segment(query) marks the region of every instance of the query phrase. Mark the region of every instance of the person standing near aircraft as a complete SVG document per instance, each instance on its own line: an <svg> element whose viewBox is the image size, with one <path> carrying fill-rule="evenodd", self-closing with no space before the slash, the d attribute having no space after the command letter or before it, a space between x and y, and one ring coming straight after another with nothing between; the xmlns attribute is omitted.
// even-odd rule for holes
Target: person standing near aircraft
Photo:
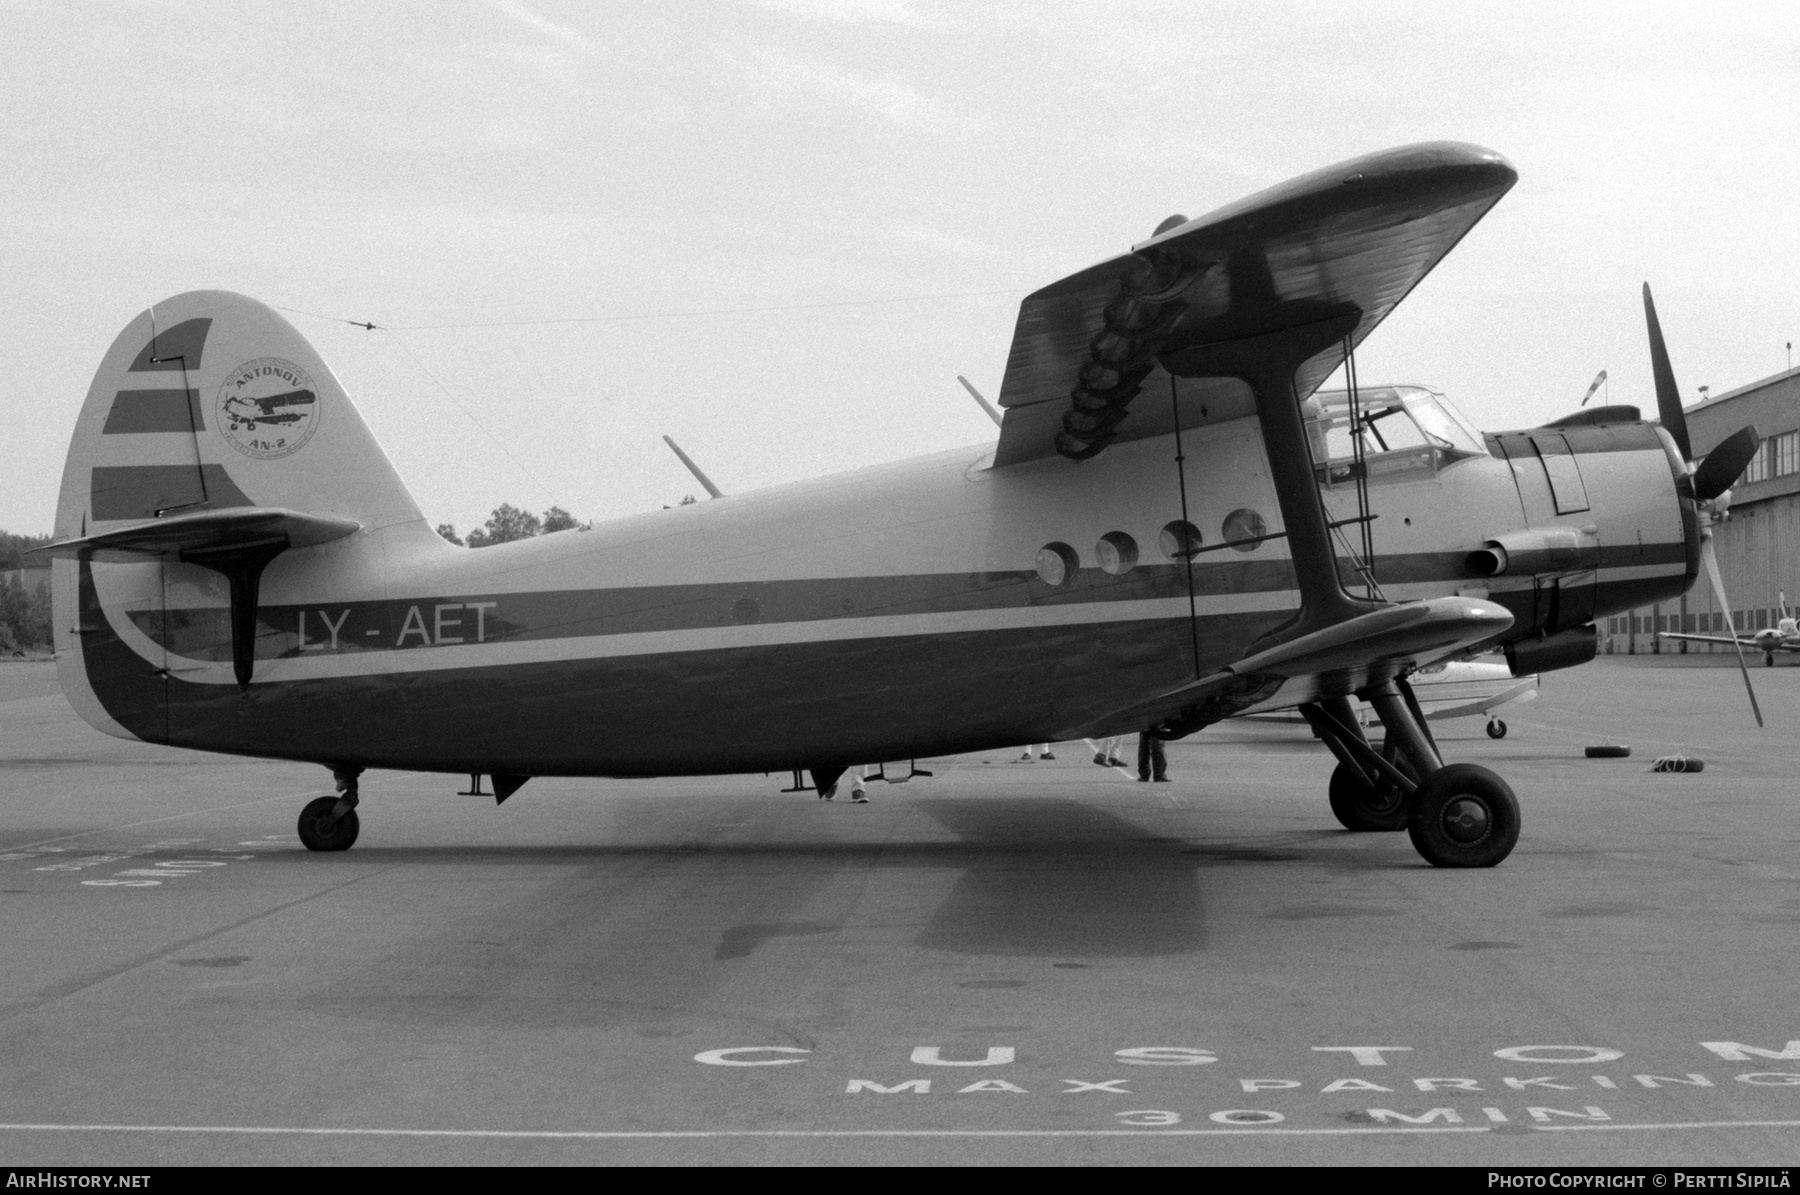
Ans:
<svg viewBox="0 0 1800 1195"><path fill-rule="evenodd" d="M1104 740L1099 744L1093 761L1096 765L1109 767L1122 768L1127 766L1118 754L1125 739L1125 735L1115 735Z"/></svg>
<svg viewBox="0 0 1800 1195"><path fill-rule="evenodd" d="M1055 758L1049 743L1034 743L1028 745L1023 753L1016 762L1034 762L1038 758L1052 762Z"/></svg>
<svg viewBox="0 0 1800 1195"><path fill-rule="evenodd" d="M1166 756L1163 740L1147 730L1139 733L1137 770L1139 782L1168 782Z"/></svg>

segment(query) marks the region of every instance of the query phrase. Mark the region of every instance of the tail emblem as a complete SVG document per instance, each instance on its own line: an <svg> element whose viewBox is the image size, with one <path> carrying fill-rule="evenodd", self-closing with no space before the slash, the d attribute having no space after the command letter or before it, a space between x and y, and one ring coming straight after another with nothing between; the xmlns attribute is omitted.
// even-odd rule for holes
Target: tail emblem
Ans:
<svg viewBox="0 0 1800 1195"><path fill-rule="evenodd" d="M217 425L223 437L239 451L255 459L270 460L289 456L303 448L316 430L321 416L317 390L310 377L296 364L281 358L260 358L241 365L229 375L217 394Z"/></svg>

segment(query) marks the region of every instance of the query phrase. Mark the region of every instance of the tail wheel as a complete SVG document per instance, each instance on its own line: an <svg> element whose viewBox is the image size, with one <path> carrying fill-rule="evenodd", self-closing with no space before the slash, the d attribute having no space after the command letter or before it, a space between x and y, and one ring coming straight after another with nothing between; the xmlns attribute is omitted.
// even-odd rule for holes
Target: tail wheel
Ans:
<svg viewBox="0 0 1800 1195"><path fill-rule="evenodd" d="M347 811L333 822L329 817L340 799L335 796L325 796L311 801L303 808L298 821L298 834L304 846L311 851L341 851L349 849L356 840L359 832L359 819L354 809Z"/></svg>
<svg viewBox="0 0 1800 1195"><path fill-rule="evenodd" d="M1411 819L1407 828L1416 851L1435 867L1493 867L1508 856L1518 840L1521 818L1518 803L1509 786L1496 774L1477 765L1462 763L1445 766L1430 774L1413 794Z"/></svg>
<svg viewBox="0 0 1800 1195"><path fill-rule="evenodd" d="M1506 736L1508 727L1504 721L1496 718L1489 721L1486 728L1487 735L1492 739L1501 739Z"/></svg>
<svg viewBox="0 0 1800 1195"><path fill-rule="evenodd" d="M1359 774L1340 762L1331 777L1328 790L1329 801L1333 813L1346 829L1359 832L1397 831L1406 828L1409 819L1404 796L1397 787L1384 780L1373 787Z"/></svg>

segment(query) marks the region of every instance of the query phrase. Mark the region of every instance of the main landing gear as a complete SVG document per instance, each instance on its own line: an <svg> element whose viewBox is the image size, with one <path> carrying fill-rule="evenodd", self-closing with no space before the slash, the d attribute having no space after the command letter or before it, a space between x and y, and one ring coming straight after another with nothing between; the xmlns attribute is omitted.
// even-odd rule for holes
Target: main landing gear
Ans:
<svg viewBox="0 0 1800 1195"><path fill-rule="evenodd" d="M298 821L298 833L302 843L311 851L341 851L349 849L357 839L360 826L355 809L359 801L357 784L362 768L336 768L332 772L338 796L319 797L311 801L303 808Z"/></svg>
<svg viewBox="0 0 1800 1195"><path fill-rule="evenodd" d="M1516 843L1521 825L1518 802L1507 784L1495 773L1471 763L1443 764L1412 693L1403 680L1389 680L1361 693L1373 705L1387 733L1380 749L1370 746L1345 696L1301 706L1301 712L1339 761L1329 786L1331 808L1345 828L1356 831L1408 831L1416 851L1431 864L1442 867L1489 867L1505 859Z"/></svg>

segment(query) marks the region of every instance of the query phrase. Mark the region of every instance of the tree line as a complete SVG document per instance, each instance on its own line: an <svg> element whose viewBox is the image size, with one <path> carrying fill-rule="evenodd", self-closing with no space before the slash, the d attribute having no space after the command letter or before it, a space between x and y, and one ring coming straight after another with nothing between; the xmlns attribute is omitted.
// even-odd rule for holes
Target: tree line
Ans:
<svg viewBox="0 0 1800 1195"><path fill-rule="evenodd" d="M470 531L466 538L459 536L453 523L437 524L436 532L451 543L472 548L478 548L566 530L587 529L592 523L582 523L560 506L552 506L540 515L503 503L493 511L483 527Z"/></svg>
<svg viewBox="0 0 1800 1195"><path fill-rule="evenodd" d="M10 655L14 652L47 648L51 642L51 606L48 590L22 584L18 572L25 565L24 553L49 542L50 536L26 536L0 531L0 654Z"/></svg>

